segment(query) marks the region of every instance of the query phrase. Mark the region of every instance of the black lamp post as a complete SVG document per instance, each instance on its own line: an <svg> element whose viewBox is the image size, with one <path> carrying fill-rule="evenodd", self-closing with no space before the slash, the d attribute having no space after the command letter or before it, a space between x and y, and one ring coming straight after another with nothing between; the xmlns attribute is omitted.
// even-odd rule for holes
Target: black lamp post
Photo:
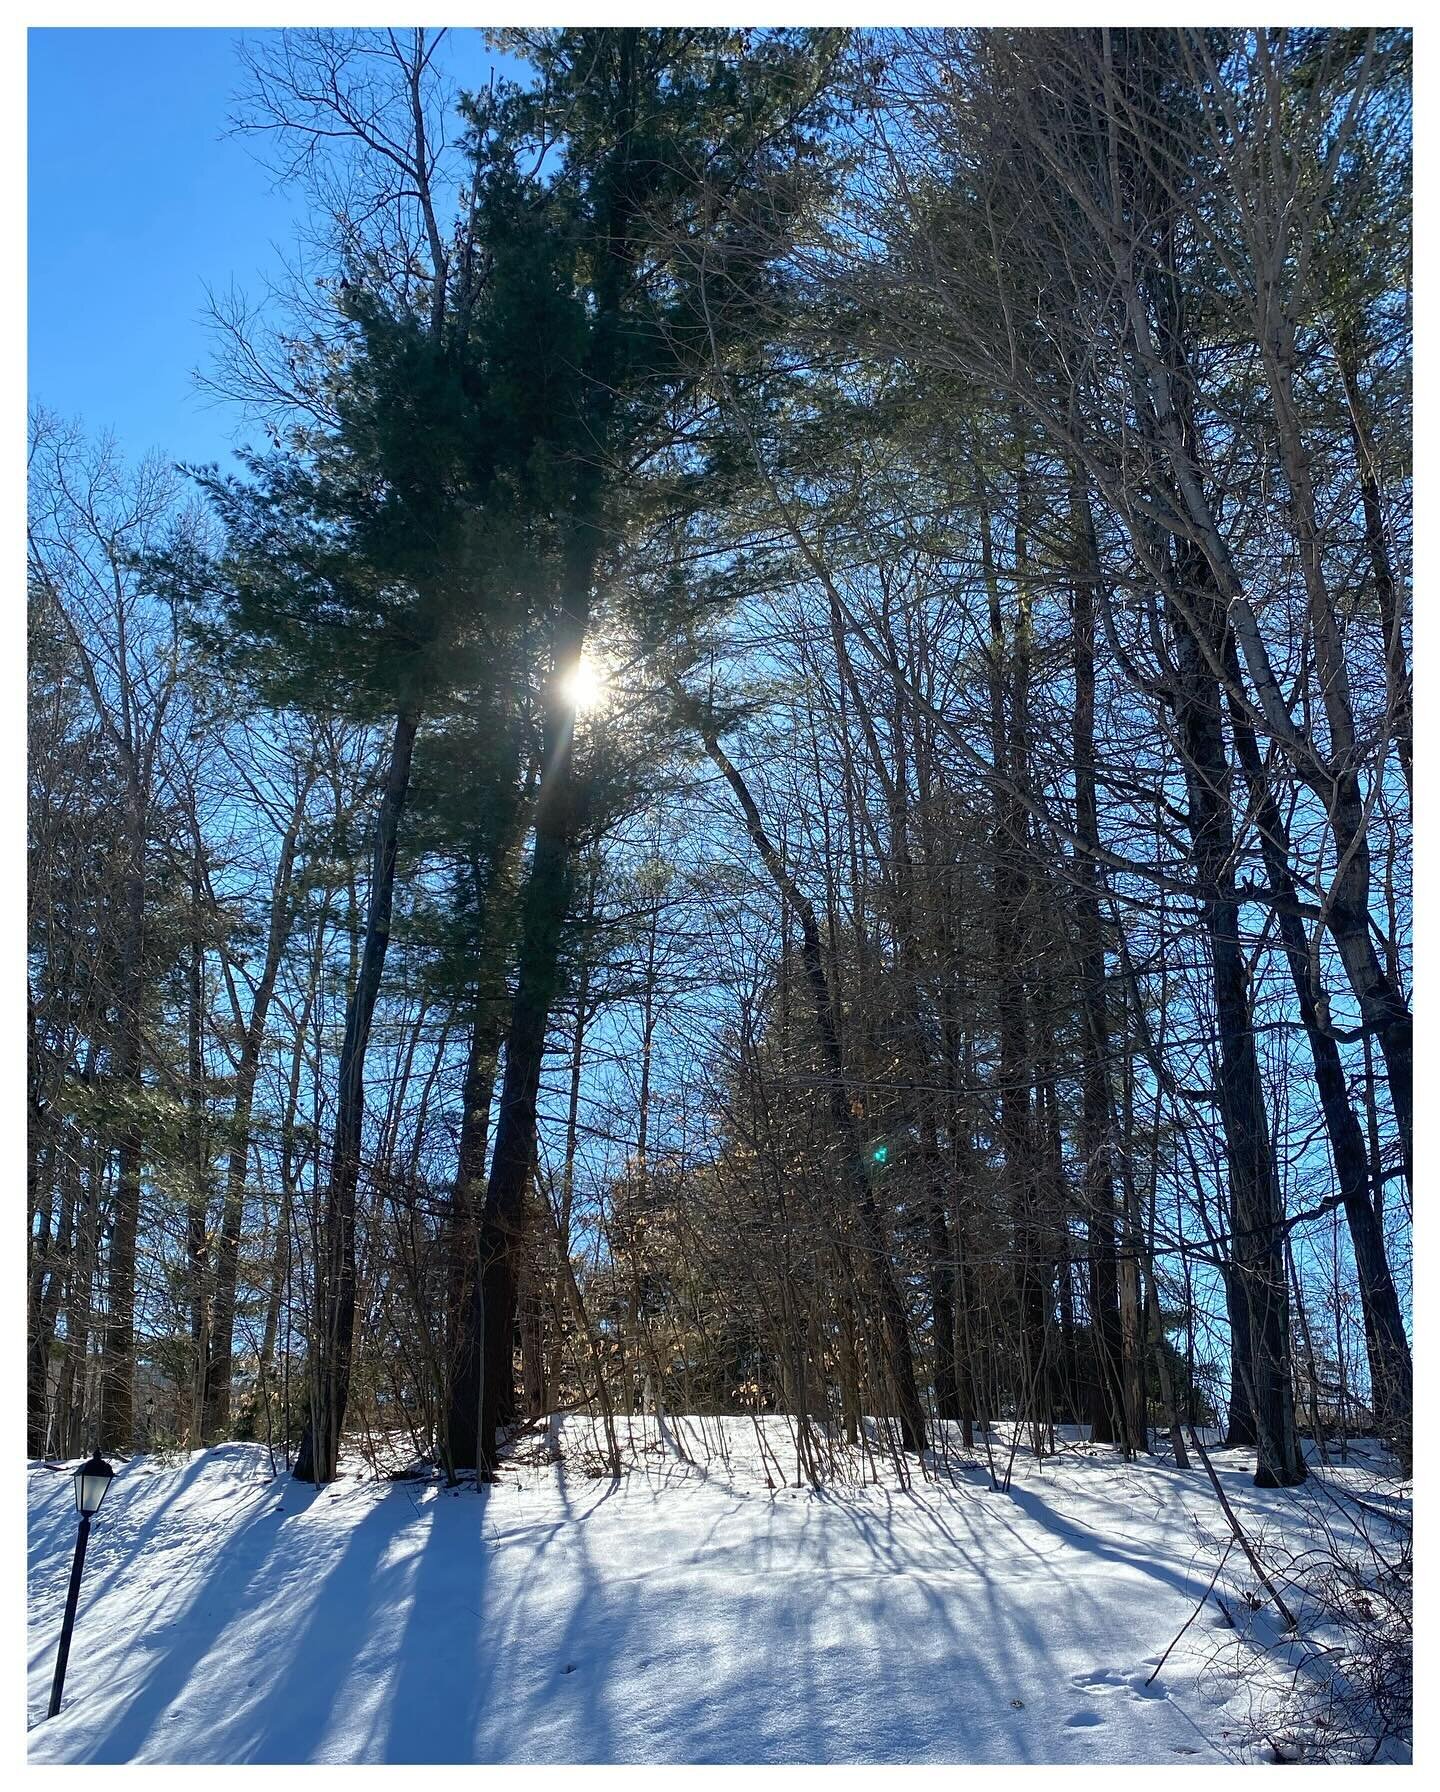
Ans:
<svg viewBox="0 0 1440 1792"><path fill-rule="evenodd" d="M80 1515L78 1533L48 1713L53 1718L60 1710L66 1671L91 1520L102 1503L114 1474L112 1467L97 1452L75 1472L74 1483L77 1508Z"/></svg>

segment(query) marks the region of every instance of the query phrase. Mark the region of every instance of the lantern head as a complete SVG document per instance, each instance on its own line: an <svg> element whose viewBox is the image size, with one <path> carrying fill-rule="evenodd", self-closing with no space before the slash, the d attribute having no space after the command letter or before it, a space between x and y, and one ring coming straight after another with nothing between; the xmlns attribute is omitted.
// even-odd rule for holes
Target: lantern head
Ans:
<svg viewBox="0 0 1440 1792"><path fill-rule="evenodd" d="M74 1480L77 1509L84 1518L93 1517L102 1503L114 1474L111 1466L97 1452L75 1472Z"/></svg>

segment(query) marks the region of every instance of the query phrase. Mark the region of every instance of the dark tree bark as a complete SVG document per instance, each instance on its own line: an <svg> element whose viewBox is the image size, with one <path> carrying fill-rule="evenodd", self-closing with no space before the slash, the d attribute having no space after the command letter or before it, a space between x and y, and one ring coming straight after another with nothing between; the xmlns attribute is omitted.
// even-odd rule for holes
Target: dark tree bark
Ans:
<svg viewBox="0 0 1440 1792"><path fill-rule="evenodd" d="M1385 527L1374 434L1361 384L1361 356L1354 328L1342 326L1336 333L1336 355L1343 386L1359 476L1366 543L1378 605L1386 665L1390 725L1408 791L1413 799L1413 699L1411 675L1402 630L1400 604Z"/></svg>
<svg viewBox="0 0 1440 1792"><path fill-rule="evenodd" d="M208 1442L224 1434L230 1425L233 1360L233 1337L239 1257L254 1098L266 1025L293 919L291 894L298 841L310 784L308 776L301 784L282 842L272 887L265 958L243 1037L231 1119L232 1133L226 1173L226 1191L217 1251L212 1316L206 1363L203 1438ZM282 1200L282 1225L288 1225L288 1188ZM274 1339L267 1317L266 1338Z"/></svg>
<svg viewBox="0 0 1440 1792"><path fill-rule="evenodd" d="M477 1466L483 1362L477 1344L483 1336L482 1314L476 1305L479 1261L479 1219L483 1209L490 1112L503 1027L503 1010L491 989L482 988L477 994L462 1090L462 1110L456 1176L448 1217L447 1330L449 1356L445 1450L450 1471Z"/></svg>
<svg viewBox="0 0 1440 1792"><path fill-rule="evenodd" d="M209 1146L205 1107L204 1018L204 932L201 919L201 847L198 832L192 848L191 889L191 927L188 1002L188 1059L190 1122L191 1193L187 1208L187 1262L189 1281L191 1339L190 1436L204 1442L204 1420L207 1379Z"/></svg>
<svg viewBox="0 0 1440 1792"><path fill-rule="evenodd" d="M1232 1335L1231 1433L1238 1433L1248 1410L1257 1452L1256 1485L1287 1486L1303 1482L1306 1472L1295 1423L1287 1289L1283 1253L1284 1206L1272 1154L1264 1089L1256 1047L1236 885L1232 778L1223 728L1219 668L1229 621L1252 631L1254 619L1241 593L1197 463L1193 376L1181 288L1158 272L1151 298L1159 327L1158 347L1138 284L1130 284L1125 295L1137 361L1137 386L1148 389L1152 406L1146 426L1163 448L1173 484L1166 499L1194 528L1175 538L1163 573L1174 670L1169 683L1188 796L1188 825L1209 955L1219 1049L1218 1098L1229 1175L1231 1250L1225 1285ZM1260 685L1261 704L1279 726L1289 717L1257 631L1248 644L1250 671ZM1159 268L1172 270L1176 246L1173 224L1165 224Z"/></svg>
<svg viewBox="0 0 1440 1792"><path fill-rule="evenodd" d="M1283 1256L1283 1206L1273 1164L1263 1086L1256 1051L1234 873L1234 836L1230 771L1222 729L1219 685L1188 619L1194 616L1210 629L1212 656L1223 647L1224 611L1202 556L1180 543L1173 569L1185 601L1169 604L1176 671L1175 706L1190 805L1190 828L1209 950L1219 1047L1219 1101L1230 1178L1232 1248L1226 1298L1231 1310L1234 1370L1230 1435L1239 1442L1241 1411L1234 1404L1236 1392L1248 1403L1257 1449L1257 1486L1289 1486L1304 1481L1306 1471L1296 1431L1290 1361L1289 1315Z"/></svg>
<svg viewBox="0 0 1440 1792"><path fill-rule="evenodd" d="M999 578L995 563L989 510L982 496L980 515L982 563L990 606L987 669L994 790L993 862L995 995L997 1014L1000 1127L1013 1236L1013 1276L1020 1331L1020 1395L1016 1405L1037 1425L1051 1418L1046 1318L1047 1305L1031 1102L1031 1068L1025 975L1029 894L1026 847L1026 813L1018 793L1024 786L1025 734L1028 670L1028 622L1022 572L1025 550L1021 518L1016 521L1016 581L1022 587L1014 653L1007 655ZM1007 717L1006 660L1012 661Z"/></svg>
<svg viewBox="0 0 1440 1792"><path fill-rule="evenodd" d="M927 1217L936 1417L949 1423L968 1416L962 1411L956 1356L956 1261L948 1220L943 1158L933 1118L927 1114L922 1122L922 1148L927 1197Z"/></svg>
<svg viewBox="0 0 1440 1792"><path fill-rule="evenodd" d="M1387 1262L1383 1233L1370 1198L1370 1166L1364 1133L1349 1098L1343 1063L1334 1036L1322 1023L1312 982L1309 944L1299 910L1299 894L1292 875L1289 837L1262 761L1256 737L1239 705L1231 702L1232 728L1266 867L1280 936L1315 1069L1316 1085L1356 1262L1376 1421L1383 1435L1403 1440L1407 1450L1412 1424L1412 1374L1411 1355L1397 1295ZM1226 637L1227 667L1239 686L1233 638Z"/></svg>
<svg viewBox="0 0 1440 1792"><path fill-rule="evenodd" d="M315 1267L315 1329L311 1340L313 1416L303 1436L294 1471L296 1479L322 1484L334 1479L349 1391L355 1315L355 1208L360 1169L364 1106L364 1067L372 1020L388 946L400 823L408 794L413 750L420 719L417 707L397 714L381 803L376 822L367 918L359 973L347 1004L346 1025L339 1066L339 1095L319 1253Z"/></svg>
<svg viewBox="0 0 1440 1792"><path fill-rule="evenodd" d="M598 522L577 528L565 588L569 594L557 620L543 743L543 770L535 804L533 852L522 904L519 971L505 1047L505 1065L492 1162L479 1229L479 1269L472 1306L481 1359L480 1431L475 1463L482 1476L495 1472L497 1427L513 1422L516 1410L514 1363L518 1262L524 1230L524 1202L535 1162L537 1100L549 1019L561 984L560 943L570 904L577 796L573 755L575 710L564 694L567 679L580 661L589 614L589 593L599 550Z"/></svg>
<svg viewBox="0 0 1440 1792"><path fill-rule="evenodd" d="M1114 1185L1111 1167L1109 1069L1110 1035L1105 982L1105 959L1096 856L1084 848L1099 849L1095 767L1095 634L1098 558L1089 499L1077 476L1071 475L1070 520L1080 570L1072 585L1072 617L1075 666L1075 702L1072 741L1076 795L1076 833L1081 846L1074 859L1078 972L1083 1017L1080 1140L1087 1235L1091 1320L1096 1362L1091 1415L1092 1439L1136 1447L1127 1422L1117 1254Z"/></svg>
<svg viewBox="0 0 1440 1792"><path fill-rule="evenodd" d="M1295 328L1281 308L1261 337L1262 354L1273 404L1275 429L1300 565L1307 591L1314 666L1329 737L1329 759L1322 769L1318 751L1300 765L1326 810L1337 866L1324 900L1324 915L1365 1024L1377 1037L1385 1063L1407 1179L1412 1182L1413 1074L1413 1025L1408 1005L1381 963L1372 938L1370 914L1371 866L1367 811L1358 774L1361 760L1343 640L1325 569L1325 556L1311 469L1295 398ZM1408 685L1393 662L1392 645L1401 650L1393 578L1383 598L1390 612L1387 657L1392 718L1397 721L1396 704L1407 715Z"/></svg>
<svg viewBox="0 0 1440 1792"><path fill-rule="evenodd" d="M27 1448L30 1458L40 1458L46 1451L52 1431L49 1383L52 1353L72 1245L75 1219L74 1187L75 1173L58 1152L49 1152L47 1168L55 1166L50 1180L59 1182L59 1210L53 1225L48 1214L36 1244L36 1259L30 1282L30 1325L27 1353Z"/></svg>
<svg viewBox="0 0 1440 1792"><path fill-rule="evenodd" d="M1230 1343L1230 1389L1224 1444L1226 1448L1254 1448L1257 1443L1257 1433L1251 1396L1251 1349L1249 1339L1249 1311L1240 1274L1237 1268L1228 1262L1222 1272Z"/></svg>
<svg viewBox="0 0 1440 1792"><path fill-rule="evenodd" d="M98 1444L101 1450L127 1454L133 1445L134 1327L137 1249L141 1194L143 1139L137 1110L119 1129L115 1215L110 1245L104 1358L102 1368ZM132 791L131 841L125 888L125 933L121 954L112 1074L116 1088L134 1104L141 1088L145 921L144 824L138 794Z"/></svg>

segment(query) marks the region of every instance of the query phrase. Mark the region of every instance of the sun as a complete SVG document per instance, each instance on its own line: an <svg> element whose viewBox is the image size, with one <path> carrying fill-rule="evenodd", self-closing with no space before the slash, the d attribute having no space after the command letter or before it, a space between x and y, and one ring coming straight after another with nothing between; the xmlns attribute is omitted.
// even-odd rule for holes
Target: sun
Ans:
<svg viewBox="0 0 1440 1792"><path fill-rule="evenodd" d="M560 690L564 700L578 712L595 712L606 707L610 694L608 682L601 668L587 655L583 655L575 669L561 680Z"/></svg>

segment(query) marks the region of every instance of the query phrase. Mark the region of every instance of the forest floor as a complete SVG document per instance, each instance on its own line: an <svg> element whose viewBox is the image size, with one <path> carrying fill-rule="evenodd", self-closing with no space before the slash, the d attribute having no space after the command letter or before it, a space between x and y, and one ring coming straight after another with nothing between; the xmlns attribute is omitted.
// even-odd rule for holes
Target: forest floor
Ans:
<svg viewBox="0 0 1440 1792"><path fill-rule="evenodd" d="M435 1479L385 1480L351 1460L341 1481L318 1491L274 1474L264 1446L233 1443L169 1460L137 1455L124 1462L93 1529L62 1714L43 1722L76 1530L70 1474L29 1465L28 1751L33 1762L782 1762L1197 1763L1261 1759L1287 1688L1313 1671L1315 1638L1287 1643L1238 1548L1231 1549L1215 1585L1237 1626L1205 1592L1226 1548L1228 1525L1200 1466L1180 1474L1164 1454L1134 1465L1073 1439L1041 1464L1018 1452L1008 1492L993 1487L983 1454L956 1453L905 1488L892 1465L852 1451L825 1487L797 1486L795 1450L784 1420L621 1421L628 1462L618 1482L600 1474L590 1422L571 1418L529 1436L494 1487L447 1490ZM1328 1467L1295 1491L1258 1492L1245 1453L1215 1453L1221 1483L1267 1565L1280 1565L1346 1531L1355 1491L1374 1509L1374 1462Z"/></svg>

